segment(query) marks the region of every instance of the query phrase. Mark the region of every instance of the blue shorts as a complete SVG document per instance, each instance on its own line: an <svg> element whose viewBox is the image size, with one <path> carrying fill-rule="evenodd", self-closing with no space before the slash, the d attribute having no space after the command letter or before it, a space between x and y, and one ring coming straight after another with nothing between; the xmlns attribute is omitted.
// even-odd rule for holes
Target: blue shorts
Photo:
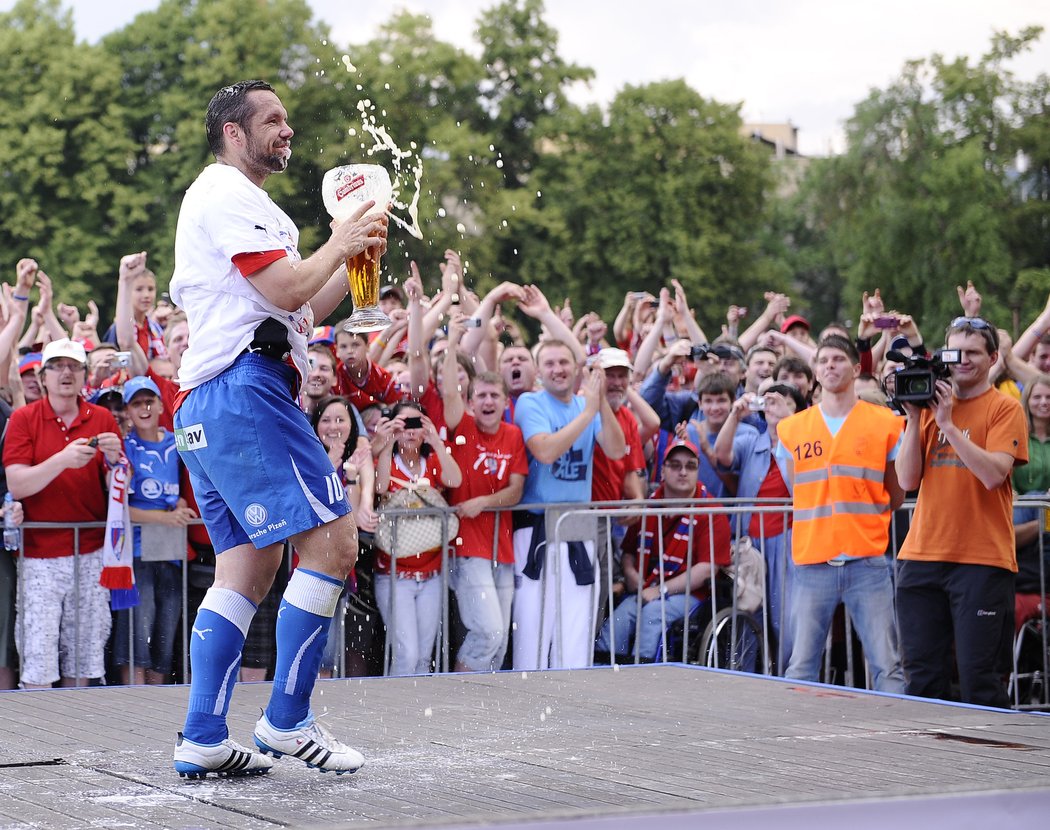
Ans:
<svg viewBox="0 0 1050 830"><path fill-rule="evenodd" d="M189 471L196 500L216 552L250 542L259 549L333 520L350 512L339 477L308 420L291 395L296 371L291 367L261 355L245 353L218 376L191 390L174 416L176 446Z"/></svg>

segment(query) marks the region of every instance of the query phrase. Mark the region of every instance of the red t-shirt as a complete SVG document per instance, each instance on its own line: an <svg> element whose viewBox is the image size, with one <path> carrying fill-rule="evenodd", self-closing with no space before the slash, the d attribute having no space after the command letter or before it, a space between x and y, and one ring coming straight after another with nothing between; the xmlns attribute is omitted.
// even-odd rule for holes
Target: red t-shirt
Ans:
<svg viewBox="0 0 1050 830"><path fill-rule="evenodd" d="M392 405L398 402L400 395L396 390L393 375L373 362L369 363L369 371L362 385L356 385L344 363L340 362L337 368L338 387L339 393L345 396L360 411L366 407L375 404Z"/></svg>
<svg viewBox="0 0 1050 830"><path fill-rule="evenodd" d="M512 473L527 476L529 468L522 433L516 425L500 422L497 432L490 434L481 431L472 416L465 414L454 432L455 437L450 452L461 469L463 478L461 485L450 492L449 503L455 505L476 497L490 495L508 487ZM491 559L494 536L496 532L496 513L486 511L473 518L460 518L456 556ZM497 552L497 561L502 564L514 564L511 511L500 511L499 516L499 532Z"/></svg>
<svg viewBox="0 0 1050 830"><path fill-rule="evenodd" d="M429 577L441 572L442 552L440 547L414 556L400 557L397 561L397 571L399 575ZM422 476L428 479L431 487L442 491L440 463L436 452L432 452L424 461L424 471ZM392 460L388 492L392 494L408 485L412 481L409 474L398 466L396 453ZM387 575L391 574L391 558L388 553L376 549L375 573Z"/></svg>
<svg viewBox="0 0 1050 830"><path fill-rule="evenodd" d="M115 419L108 410L79 399L79 412L71 425L67 426L55 413L47 397L14 411L8 423L3 454L4 467L21 464L36 466L61 451L75 439L92 437L105 432L120 434ZM22 499L25 522L59 522L82 523L106 521L107 512L106 468L102 452L96 451L95 457L82 468L64 470L38 493ZM25 534L25 555L30 558L54 558L74 555L74 530L27 530ZM105 528L82 529L79 538L81 554L93 552L103 548Z"/></svg>
<svg viewBox="0 0 1050 830"><path fill-rule="evenodd" d="M599 445L595 447L593 460L592 501L617 501L623 498L623 483L627 473L636 470L644 470L646 466L636 416L625 404L615 412L616 418L620 425L625 439L626 453L622 458L615 461L610 461Z"/></svg>
<svg viewBox="0 0 1050 830"><path fill-rule="evenodd" d="M759 513L752 513L747 534L754 539L758 539L764 534L767 538L783 533L785 528L785 512ZM776 460L771 457L769 469L755 496L756 499L773 498L787 498L791 495L783 478ZM787 512L787 526L791 527L791 513Z"/></svg>

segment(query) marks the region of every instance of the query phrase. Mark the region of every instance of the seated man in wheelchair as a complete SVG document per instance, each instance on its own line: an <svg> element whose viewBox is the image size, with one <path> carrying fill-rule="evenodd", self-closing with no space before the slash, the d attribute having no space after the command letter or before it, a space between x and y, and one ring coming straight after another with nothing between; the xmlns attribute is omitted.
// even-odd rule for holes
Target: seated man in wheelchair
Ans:
<svg viewBox="0 0 1050 830"><path fill-rule="evenodd" d="M730 563L730 526L725 514L696 514L696 508L716 506L698 480L699 452L693 443L679 440L669 445L664 457L662 483L653 496L655 500L690 500L692 504L670 504L682 510L669 515L643 514L642 523L630 527L623 543L622 563L628 595L616 608L601 630L596 645L597 654L615 654L620 662L635 657L641 662L652 662L660 652L672 624L685 618L709 596L709 584L714 573ZM634 643L639 616L641 620L638 642Z"/></svg>

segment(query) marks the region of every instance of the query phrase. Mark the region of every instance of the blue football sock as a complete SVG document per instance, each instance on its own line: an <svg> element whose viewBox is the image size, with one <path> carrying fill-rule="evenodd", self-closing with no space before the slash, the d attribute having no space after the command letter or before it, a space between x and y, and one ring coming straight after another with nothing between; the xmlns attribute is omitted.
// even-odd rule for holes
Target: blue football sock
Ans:
<svg viewBox="0 0 1050 830"><path fill-rule="evenodd" d="M291 729L308 717L311 692L315 684L328 637L328 633L343 586L341 580L301 568L295 570L290 579L280 606L276 628L277 657L271 698L265 715L273 726L279 729Z"/></svg>
<svg viewBox="0 0 1050 830"><path fill-rule="evenodd" d="M192 675L188 710L183 735L191 741L203 744L214 744L226 739L228 735L226 716L240 664L242 650L248 628L257 608L253 602L232 590L212 588L208 590L199 609L191 631L190 656Z"/></svg>

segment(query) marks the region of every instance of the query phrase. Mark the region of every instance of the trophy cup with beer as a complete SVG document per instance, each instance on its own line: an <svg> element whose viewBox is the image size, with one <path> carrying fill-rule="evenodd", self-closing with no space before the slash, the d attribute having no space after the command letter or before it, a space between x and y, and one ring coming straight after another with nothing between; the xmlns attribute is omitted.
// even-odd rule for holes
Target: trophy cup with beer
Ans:
<svg viewBox="0 0 1050 830"><path fill-rule="evenodd" d="M323 200L327 211L338 222L344 221L365 202L375 200L375 206L367 215L382 215L392 196L393 187L387 170L378 164L352 164L331 169L324 176L322 187ZM354 310L344 327L350 332L367 332L385 329L392 321L378 308L380 269L380 256L376 249L368 249L346 260L348 279Z"/></svg>

